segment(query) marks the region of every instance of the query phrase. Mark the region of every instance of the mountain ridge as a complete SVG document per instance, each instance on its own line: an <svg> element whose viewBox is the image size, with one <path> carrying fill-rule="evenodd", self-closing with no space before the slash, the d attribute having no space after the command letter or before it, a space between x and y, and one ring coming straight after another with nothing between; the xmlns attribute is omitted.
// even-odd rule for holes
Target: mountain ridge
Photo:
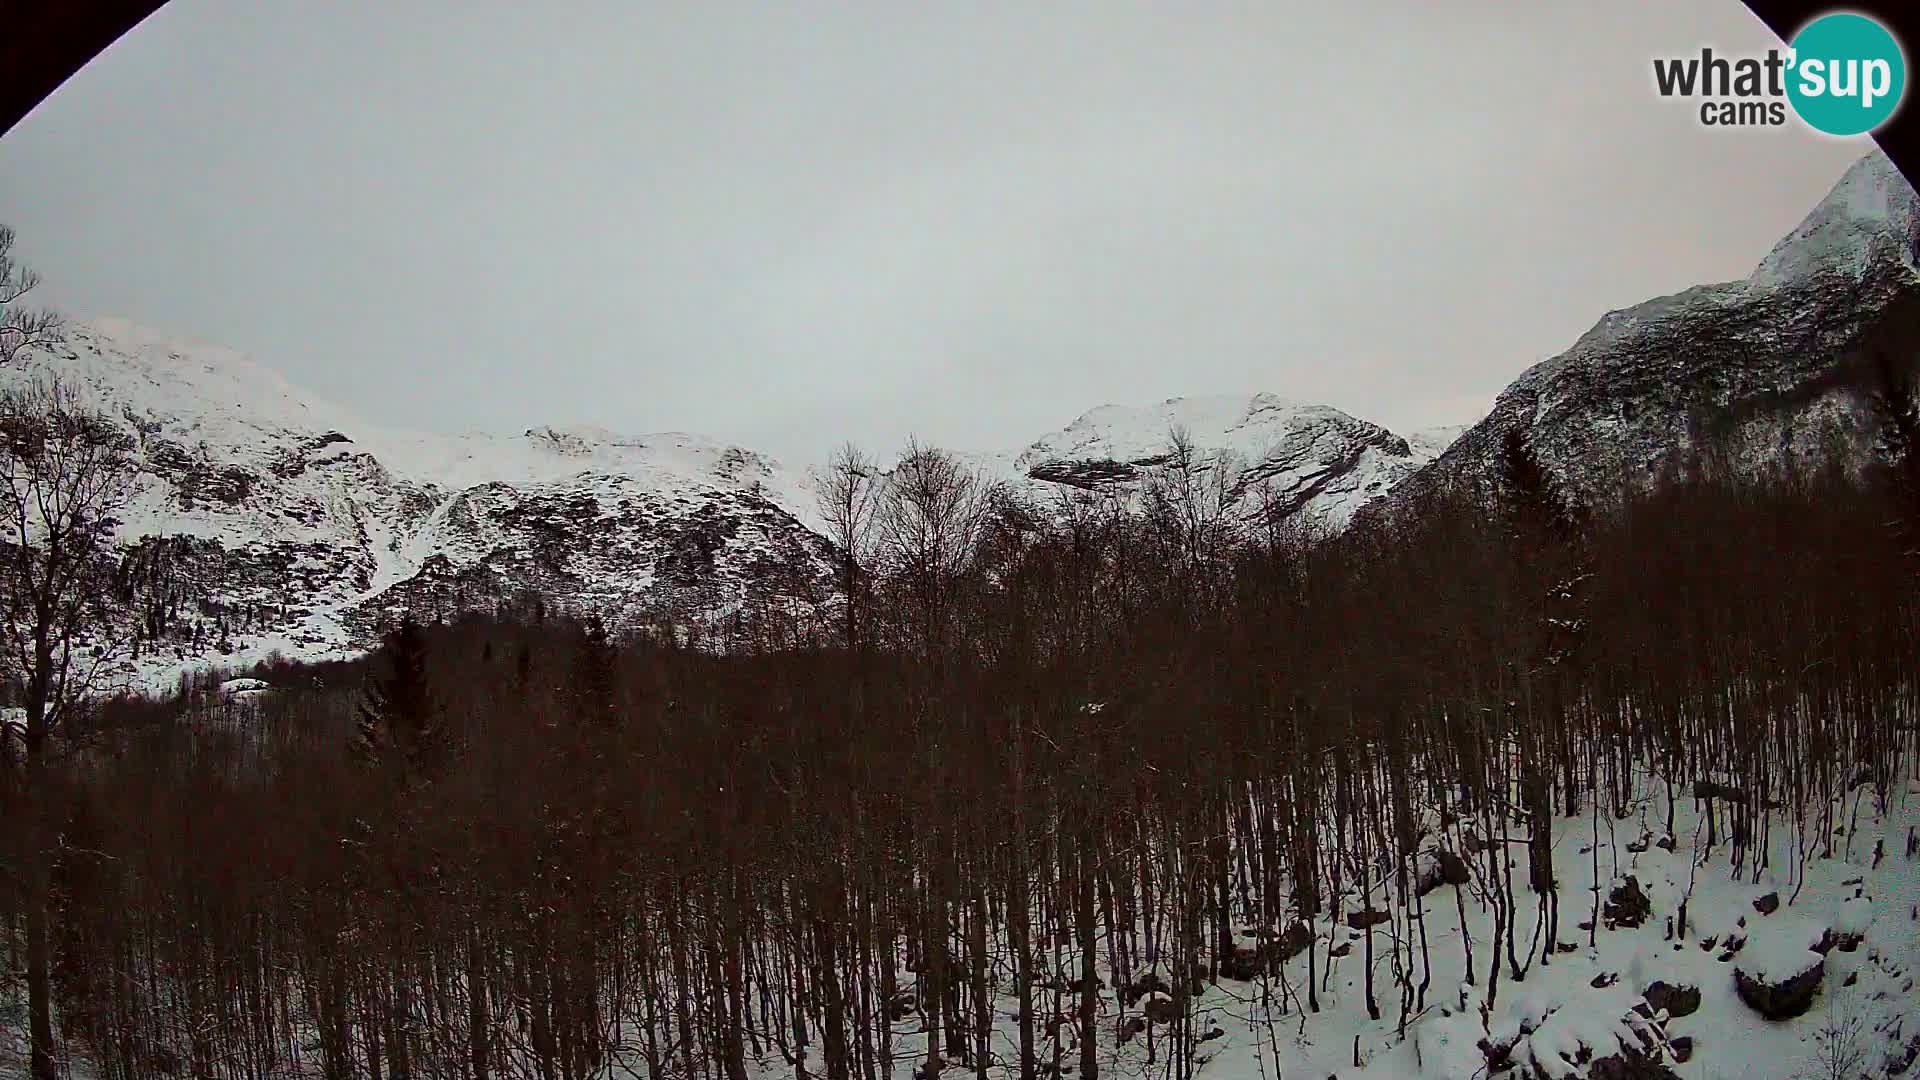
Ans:
<svg viewBox="0 0 1920 1080"><path fill-rule="evenodd" d="M1013 471L1028 480L1096 491L1136 483L1169 464L1175 433L1182 433L1194 445L1195 463L1227 469L1229 507L1249 514L1256 509L1299 520L1308 527L1338 531L1363 505L1381 497L1435 454L1430 436L1417 447L1404 437L1329 405L1309 403L1272 393L1259 392L1248 395L1215 395L1171 398L1146 406L1105 405L1089 410L1061 429L1037 439L1013 459Z"/></svg>
<svg viewBox="0 0 1920 1080"><path fill-rule="evenodd" d="M129 552L144 679L215 659L243 663L275 650L310 659L366 647L381 621L402 607L440 616L539 596L628 625L700 626L765 603L802 612L832 598L834 553L814 501L820 470L796 469L749 449L682 432L630 435L585 425L535 425L515 434L444 435L371 425L231 348L179 341L120 318L73 325L55 347L25 354L0 379L53 372L128 429L142 472L118 537ZM1626 481L1649 484L1707 438L1701 424L1732 430L1750 464L1824 450L1834 429L1862 453L1871 442L1871 407L1847 359L1894 314L1920 312L1920 198L1882 153L1864 156L1745 279L1696 287L1605 314L1567 349L1522 371L1477 424L1400 434L1336 408L1270 393L1177 397L1146 405L1099 405L1017 450L959 455L986 477L1039 504L1068 489L1134 494L1169 465L1176 431L1191 439L1195 463L1225 468L1227 512L1274 512L1320 532L1338 532L1361 514L1405 505L1434 486L1495 476L1508 434L1520 429L1571 496L1594 498Z"/></svg>
<svg viewBox="0 0 1920 1080"><path fill-rule="evenodd" d="M698 627L762 603L803 611L831 598L833 554L814 499L819 469L796 470L751 449L683 432L625 434L587 425L535 425L515 434L440 434L372 425L234 349L179 339L121 318L71 324L58 344L25 356L0 378L58 377L86 403L124 426L140 471L117 534L131 568L128 602L139 646L128 677L150 688L207 661L246 665L276 652L309 660L353 653L370 644L383 621L404 608L435 618L539 597L564 608L602 613L617 625ZM1043 504L1059 486L1139 486L1174 427L1190 430L1208 461L1232 461L1242 480L1235 497L1248 506L1255 481L1279 490L1289 510L1336 527L1424 460L1401 436L1332 408L1258 393L1241 397L1177 398L1148 407L1100 406L1017 452L968 456L988 478ZM1088 484L1070 473L1092 460L1121 460L1128 475Z"/></svg>

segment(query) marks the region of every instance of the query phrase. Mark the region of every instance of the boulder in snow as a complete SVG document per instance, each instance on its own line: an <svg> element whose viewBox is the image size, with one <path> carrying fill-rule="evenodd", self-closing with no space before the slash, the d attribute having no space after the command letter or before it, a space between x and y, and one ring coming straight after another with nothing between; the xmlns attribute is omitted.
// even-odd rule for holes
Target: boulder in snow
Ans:
<svg viewBox="0 0 1920 1080"><path fill-rule="evenodd" d="M1864 896L1845 897L1837 907L1832 926L1834 946L1843 952L1854 952L1863 941L1873 920L1872 901Z"/></svg>
<svg viewBox="0 0 1920 1080"><path fill-rule="evenodd" d="M1221 977L1242 981L1252 981L1271 968L1305 950L1312 942L1312 932L1306 923L1296 920L1283 932L1261 930L1253 932L1260 940L1255 947L1246 947L1231 943L1227 953L1219 958L1219 968Z"/></svg>
<svg viewBox="0 0 1920 1080"><path fill-rule="evenodd" d="M1743 1002L1769 1020L1791 1019L1807 1012L1824 976L1825 951L1832 945L1832 935L1825 926L1808 919L1779 917L1753 929L1734 969L1735 988Z"/></svg>
<svg viewBox="0 0 1920 1080"><path fill-rule="evenodd" d="M1359 931L1391 921L1391 916L1388 912L1366 908L1347 913L1346 920L1348 925L1351 929Z"/></svg>
<svg viewBox="0 0 1920 1080"><path fill-rule="evenodd" d="M1666 1011L1669 1017L1682 1017L1690 1015L1699 1009L1701 1002L1701 990L1695 986L1682 985L1656 980L1647 986L1642 993L1649 1007L1657 1013L1662 1010Z"/></svg>
<svg viewBox="0 0 1920 1080"><path fill-rule="evenodd" d="M1657 1025L1632 1010L1616 1019L1587 1007L1564 1007L1552 1012L1515 1046L1512 1059L1519 1068L1518 1075L1539 1080L1679 1080L1677 1075L1667 1064L1667 1041Z"/></svg>
<svg viewBox="0 0 1920 1080"><path fill-rule="evenodd" d="M1635 877L1630 875L1610 891L1602 913L1608 927L1620 926L1631 927L1641 926L1651 914L1651 902Z"/></svg>
<svg viewBox="0 0 1920 1080"><path fill-rule="evenodd" d="M1415 879L1417 895L1424 896L1445 885L1462 886L1470 881L1469 869L1463 859L1454 852L1439 848L1431 848L1421 852L1416 861Z"/></svg>

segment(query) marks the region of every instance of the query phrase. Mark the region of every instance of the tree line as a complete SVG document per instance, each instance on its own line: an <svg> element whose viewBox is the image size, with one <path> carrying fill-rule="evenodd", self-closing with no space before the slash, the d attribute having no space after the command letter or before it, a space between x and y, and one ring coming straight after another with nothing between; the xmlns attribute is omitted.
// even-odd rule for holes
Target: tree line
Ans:
<svg viewBox="0 0 1920 1080"><path fill-rule="evenodd" d="M1193 1001L1212 982L1235 986L1268 1017L1318 1013L1340 923L1359 931L1366 1010L1403 1028L1434 992L1422 894L1447 888L1464 930L1469 905L1492 912L1494 933L1462 944L1469 976L1491 999L1601 920L1599 895L1561 897L1549 830L1556 818L1590 816L1596 837L1654 805L1647 842L1670 832L1673 804L1698 797L1740 873L1757 873L1780 829L1812 860L1846 840L1805 808L1894 797L1915 764L1913 490L1902 470L1784 469L1765 481L1729 478L1705 464L1602 509L1574 507L1518 435L1488 486L1429 493L1416 509L1330 538L1304 535L1232 490L1227 471L1177 436L1169 465L1133 496L1071 491L1050 505L1022 505L940 450L914 445L884 469L849 450L831 468L821 499L841 559L837 600L809 618L769 605L694 646L673 634L621 636L550 609L396 625L374 656L247 707L139 708L9 782L6 834L5 936L21 977L44 980L46 1076L81 1058L104 1076L541 1077L627 1076L743 1079L770 1060L827 1080L964 1072L1097 1078L1125 1047L1171 1077L1190 1076L1209 1030Z"/></svg>

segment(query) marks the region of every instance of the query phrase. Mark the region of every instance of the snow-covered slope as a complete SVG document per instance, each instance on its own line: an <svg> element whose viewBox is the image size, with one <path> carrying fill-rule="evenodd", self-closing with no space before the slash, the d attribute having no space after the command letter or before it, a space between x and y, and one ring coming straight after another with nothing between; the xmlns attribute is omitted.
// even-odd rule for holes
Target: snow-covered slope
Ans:
<svg viewBox="0 0 1920 1080"><path fill-rule="evenodd" d="M1489 476L1510 430L1523 429L1545 463L1576 497L1614 491L1622 480L1644 484L1689 462L1693 450L1711 447L1737 468L1787 459L1817 460L1836 443L1860 454L1872 441L1868 340L1890 340L1908 363L1916 352L1912 328L1920 325L1920 201L1911 185L1877 149L1856 163L1816 208L1744 280L1698 287L1606 315L1568 350L1527 370L1500 395L1488 417L1464 433L1406 493L1435 481Z"/></svg>
<svg viewBox="0 0 1920 1080"><path fill-rule="evenodd" d="M137 667L150 677L183 662L254 659L273 649L310 657L364 645L387 609L403 605L447 614L542 594L553 603L600 612L615 620L693 622L732 611L750 596L812 600L823 585L828 548L807 525L803 478L753 452L678 433L624 439L602 431L535 429L515 437L445 436L380 429L312 396L229 348L179 343L119 319L69 327L62 344L21 358L0 380L55 374L95 407L126 424L141 468L135 497L123 516L118 538L129 547L129 608L141 644Z"/></svg>
<svg viewBox="0 0 1920 1080"><path fill-rule="evenodd" d="M1390 431L1329 406L1303 403L1263 392L1249 397L1176 397L1148 407L1103 406L1086 413L1067 426L1036 441L1013 460L1013 471L1026 481L1083 488L1135 485L1169 464L1177 431L1188 439L1198 463L1229 470L1229 496L1241 507L1258 505L1299 520L1337 529L1343 527L1359 507L1377 498L1438 453L1430 439L1417 446Z"/></svg>
<svg viewBox="0 0 1920 1080"><path fill-rule="evenodd" d="M813 479L752 451L680 432L630 437L603 430L534 428L515 436L430 434L381 428L305 391L232 349L179 342L119 319L70 326L63 341L0 372L0 382L55 374L96 408L126 425L142 471L118 536L129 549L126 600L139 673L150 682L204 661L249 662L274 650L306 658L351 651L370 642L383 619L402 608L439 617L533 598L626 623L700 624L759 599L804 609L831 596L830 549L818 520ZM1165 465L1174 431L1187 432L1202 464L1224 463L1240 507L1266 506L1336 529L1438 451L1336 410L1263 394L1247 398L1178 398L1147 408L1100 407L1016 454L962 454L972 466L1043 501L1061 487L1132 487Z"/></svg>
<svg viewBox="0 0 1920 1080"><path fill-rule="evenodd" d="M1468 424L1438 426L1415 430L1408 433L1406 438L1416 457L1428 461L1436 458L1447 450L1463 434L1474 425Z"/></svg>

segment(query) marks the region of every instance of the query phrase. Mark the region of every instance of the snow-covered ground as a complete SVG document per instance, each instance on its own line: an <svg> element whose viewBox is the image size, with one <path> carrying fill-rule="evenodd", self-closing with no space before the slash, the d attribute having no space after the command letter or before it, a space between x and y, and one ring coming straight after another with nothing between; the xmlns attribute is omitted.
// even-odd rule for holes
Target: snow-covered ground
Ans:
<svg viewBox="0 0 1920 1080"><path fill-rule="evenodd" d="M1920 856L1907 855L1909 836L1920 829L1920 779L1895 784L1893 805L1878 814L1870 788L1858 789L1836 806L1832 857L1821 856L1821 836L1795 837L1791 823L1775 819L1766 869L1733 872L1722 806L1718 845L1708 852L1704 819L1684 791L1675 807L1671 851L1665 845L1665 789L1654 784L1626 819L1561 818L1554 824L1554 858L1561 891L1561 951L1517 981L1503 968L1493 1008L1485 1013L1492 913L1465 887L1466 925L1476 957L1477 985L1467 986L1454 888L1444 884L1419 901L1432 968L1425 1006L1401 1034L1389 935L1420 933L1406 909L1374 930L1376 991L1383 1019L1369 1020L1364 998L1363 933L1323 918L1316 925L1320 1012L1305 1011L1307 961L1304 953L1268 976L1272 1008L1263 1007L1261 984L1223 979L1194 1001L1194 1031L1219 1034L1198 1043L1196 1076L1221 1080L1340 1077L1376 1079L1591 1076L1588 1064L1634 1044L1687 1080L1782 1080L1822 1076L1823 1032L1850 1029L1872 1077L1920 1073ZM1164 1047L1150 1058L1147 1031L1117 1044L1123 1014L1110 988L1101 994L1101 1075L1130 1078L1165 1075ZM1790 1020L1768 1020L1740 997L1735 971L1783 981L1813 967L1822 973L1809 1011ZM1643 891L1651 911L1638 928L1601 921L1592 935L1581 927L1630 875ZM1013 998L998 999L993 1077L1017 1076L1017 1025ZM1536 934L1524 846L1513 845L1521 956ZM896 1024L896 1077L908 1077L924 1044L915 1017ZM1500 1045L1512 1072L1491 1071L1483 1043ZM760 1063L766 1077L791 1077L793 1066L777 1059ZM1671 932L1684 899L1688 922L1684 935ZM1425 977L1416 943L1413 981ZM948 1077L971 1071L949 1062ZM1140 1016L1145 1000L1123 1015Z"/></svg>
<svg viewBox="0 0 1920 1080"><path fill-rule="evenodd" d="M1374 979L1383 1018L1370 1020L1365 1005L1363 933L1324 918L1315 924L1319 1012L1306 1010L1307 958L1299 954L1260 982L1224 978L1193 1000L1196 1077L1224 1080L1338 1077L1348 1080L1628 1078L1664 1074L1599 1072L1590 1067L1630 1046L1685 1080L1788 1080L1829 1076L1824 1059L1836 1038L1852 1044L1868 1078L1920 1075L1920 858L1908 846L1920 830L1920 778L1899 779L1882 814L1869 787L1856 789L1833 806L1832 854L1823 854L1821 834L1798 835L1784 814L1775 820L1763 870L1751 850L1736 874L1722 816L1718 845L1708 851L1704 818L1683 792L1668 837L1664 788L1652 784L1625 819L1559 818L1553 828L1554 863L1561 887L1561 950L1517 980L1503 969L1493 1007L1488 1008L1491 917L1470 883L1457 901L1453 885L1440 884L1419 901L1427 948L1413 947L1412 980L1430 979L1425 1005L1401 1032L1391 936L1420 934L1414 912L1384 904L1376 885L1371 907L1387 907L1394 918L1374 928ZM1140 1022L1122 1043L1124 1021L1172 1004L1165 994L1148 994L1124 1011L1116 1000L1111 966L1103 966L1098 1060L1102 1076L1135 1079L1167 1075L1165 1026ZM1737 973L1782 983L1815 971L1819 982L1803 1015L1769 1020L1741 995ZM1003 968L996 973L993 1080L1018 1076L1015 1006ZM1645 920L1632 927L1602 914L1591 934L1584 926L1630 877L1646 897ZM913 1075L925 1044L918 1016L894 1023L895 1080ZM1536 939L1523 846L1513 845L1520 948ZM0 1021L0 1076L19 1070L25 1048L14 1023ZM795 1064L772 1054L751 1064L757 1078L789 1080ZM1477 984L1465 985L1459 909L1476 955ZM1065 1073L1079 1060L1070 1022L1062 1027ZM614 1057L611 1075L646 1075L645 1062ZM949 1061L945 1076L969 1077L972 1068ZM826 1075L814 1049L804 1075ZM1504 1066L1490 1071L1487 1047L1497 1047ZM84 1080L95 1073L76 1061L70 1074ZM258 692L254 685L229 683L236 696ZM1683 900L1688 914L1684 932L1674 932ZM1053 1051L1040 1024L1042 1064ZM1362 898L1349 894L1341 907L1354 912Z"/></svg>

